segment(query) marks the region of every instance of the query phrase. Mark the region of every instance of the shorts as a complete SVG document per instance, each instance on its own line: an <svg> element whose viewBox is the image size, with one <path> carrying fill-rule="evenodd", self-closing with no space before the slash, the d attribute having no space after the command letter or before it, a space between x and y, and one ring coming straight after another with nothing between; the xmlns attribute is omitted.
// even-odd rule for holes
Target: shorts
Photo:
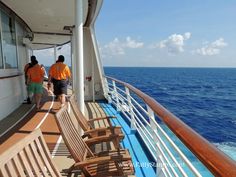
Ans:
<svg viewBox="0 0 236 177"><path fill-rule="evenodd" d="M59 80L53 79L53 84L54 88L53 86L54 92L55 95L67 94L67 80Z"/></svg>
<svg viewBox="0 0 236 177"><path fill-rule="evenodd" d="M41 83L30 83L28 87L28 91L29 93L38 94L42 94L43 92L43 87Z"/></svg>

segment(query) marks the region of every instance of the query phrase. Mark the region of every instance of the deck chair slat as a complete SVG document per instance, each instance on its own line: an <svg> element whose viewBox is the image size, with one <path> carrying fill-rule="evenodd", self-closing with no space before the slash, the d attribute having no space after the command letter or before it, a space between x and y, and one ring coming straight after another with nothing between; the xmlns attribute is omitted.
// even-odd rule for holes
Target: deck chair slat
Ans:
<svg viewBox="0 0 236 177"><path fill-rule="evenodd" d="M84 154L88 153L86 148L82 143L81 139L76 138L79 137L80 137L77 130L76 131L75 127L72 122L67 111L63 111L60 115L58 115L57 119L59 123L61 129L64 133L62 135L64 138L66 142L66 143L70 144L71 148L69 148L69 150L70 150L72 155L76 160L80 160L80 161L84 160ZM73 147L73 152L72 149Z"/></svg>
<svg viewBox="0 0 236 177"><path fill-rule="evenodd" d="M45 177L59 177L61 176L59 172L53 163L49 153L48 147L47 147L42 135L41 131L38 129L28 135L18 142L11 147L0 155L0 163L1 161L0 168L0 176L6 177L9 176L13 177L17 176L26 177L36 177L36 176L40 177L44 176Z"/></svg>
<svg viewBox="0 0 236 177"><path fill-rule="evenodd" d="M36 143L38 147L39 153L40 151L40 156L41 156L46 169L47 170L51 173L50 174L54 175L54 172L52 168L50 162L49 164L48 158L44 150L44 149L41 144L40 139L36 139Z"/></svg>
<svg viewBox="0 0 236 177"><path fill-rule="evenodd" d="M73 95L70 99L71 106L77 120L79 124L84 131L87 131L94 127L96 128L101 127L110 127L111 124L109 119L101 119L97 121L97 120L92 123L94 124L91 128L91 123L86 119L79 109L78 106L77 102L74 100L74 96ZM100 113L101 111L97 111L98 107L99 107L98 103L88 103L89 106L91 111L96 110L96 115L93 116L93 118L106 117L106 114L102 111L102 113ZM88 125L85 128L84 124Z"/></svg>
<svg viewBox="0 0 236 177"><path fill-rule="evenodd" d="M18 168L23 166L22 165L20 162L18 155L17 155L13 157L13 162L14 160L15 165L17 168L17 170L19 174L19 176L23 176L24 174L23 168Z"/></svg>
<svg viewBox="0 0 236 177"><path fill-rule="evenodd" d="M81 114L78 110L77 108L76 110L77 103L74 96L72 95L70 99L70 101L72 109L76 114L76 115L81 116ZM87 121L83 119L79 119L81 120L78 120L80 125L83 130L89 130L90 127Z"/></svg>
<svg viewBox="0 0 236 177"><path fill-rule="evenodd" d="M63 129L64 133L67 137L67 139L65 139L66 142L70 144L73 149L75 149L74 155L73 153L72 155L79 157L81 156L81 152L80 151L77 147L73 137L74 137L74 134L70 132L74 131L73 130L73 127L69 128L65 125L68 125L69 123L68 119L68 115L64 112L62 112L60 116L61 116L60 119L57 120L61 122L61 128Z"/></svg>
<svg viewBox="0 0 236 177"><path fill-rule="evenodd" d="M93 146L93 147L97 152L108 148L119 148L120 146L120 142L124 137L124 135L121 129L121 127L112 126L111 122L110 121L110 117L106 117L106 116L88 120L87 119L82 113L79 109L78 105L75 100L75 97L72 95L70 99L71 110L69 116L73 116L73 118L75 117L79 125L84 131L84 136L86 136L90 138L102 137L106 137L106 139L110 142L98 142L100 143ZM91 109L95 111L97 109L96 108L100 106L96 103L87 103L89 104ZM89 126L86 130L85 127L82 122L86 121ZM101 115L105 113L101 111L101 110L100 111L96 111ZM92 142L90 145L89 142L86 143L90 146L96 142ZM107 123L108 126L105 126L105 119Z"/></svg>
<svg viewBox="0 0 236 177"><path fill-rule="evenodd" d="M18 176L16 168L14 164L12 163L14 163L11 159L7 164L7 168L10 175L10 176L14 177L12 176Z"/></svg>
<svg viewBox="0 0 236 177"><path fill-rule="evenodd" d="M76 157L79 158L81 158L82 160L83 156L83 148L82 150L79 146L78 148L76 141L75 143L75 139L76 131L73 130L73 127L69 128L65 126L63 127L65 134L66 134L68 138L67 137L67 142L70 143L71 147L75 150L74 152ZM69 120L65 118L62 121L63 125L65 125L69 124Z"/></svg>
<svg viewBox="0 0 236 177"><path fill-rule="evenodd" d="M67 110L67 106L62 107L56 114L56 118L58 125L65 143L71 153L72 157L75 161L75 163L70 170L73 170L73 168L78 169L78 168L82 170L84 176L88 177L93 176L99 177L106 176L119 176L125 174L133 174L134 172L133 167L129 167L128 171L124 168L119 167L117 162L127 164L125 165L131 164L131 160L126 160L131 158L128 151L121 150L121 153L127 152L126 156L120 155L119 149L114 151L105 153L101 153L101 158L98 154L94 155L77 131L73 123ZM83 155L84 156L80 156L82 151ZM113 155L109 155L110 152ZM74 141L73 143L70 141Z"/></svg>
<svg viewBox="0 0 236 177"><path fill-rule="evenodd" d="M25 146L25 151L29 159L29 161L31 165L31 167L34 172L36 176L40 176L39 169L37 165L36 160L33 155L32 151L28 145L26 148Z"/></svg>
<svg viewBox="0 0 236 177"><path fill-rule="evenodd" d="M0 173L1 177L9 177L9 175L6 169L6 166L2 166L0 169Z"/></svg>
<svg viewBox="0 0 236 177"><path fill-rule="evenodd" d="M54 163L51 159L51 155L48 148L47 149L47 145L42 136L38 138L40 139L39 140L44 151L44 153L48 161L47 160L48 164L50 164L49 168L52 169L52 175L59 176L60 174L59 170L57 169L55 164Z"/></svg>
<svg viewBox="0 0 236 177"><path fill-rule="evenodd" d="M68 143L70 143L76 151L75 150L76 155L82 158L84 153L85 153L77 144L77 142L75 142L76 138L77 135L78 137L78 133L72 124L72 121L71 123L69 115L65 112L64 111L62 119L63 123L62 127L63 126L64 126L65 132L68 136L68 140L67 138ZM65 125L69 125L68 127Z"/></svg>
<svg viewBox="0 0 236 177"><path fill-rule="evenodd" d="M33 175L30 165L28 161L24 150L20 152L19 155L21 161L23 165L26 175L27 176L33 177Z"/></svg>
<svg viewBox="0 0 236 177"><path fill-rule="evenodd" d="M45 167L41 158L41 156L40 156L38 151L36 142L35 141L31 143L30 146L32 149L35 160L36 158L36 163L37 163L41 173L42 173L43 176L46 176L47 175L47 171L46 173L44 166Z"/></svg>

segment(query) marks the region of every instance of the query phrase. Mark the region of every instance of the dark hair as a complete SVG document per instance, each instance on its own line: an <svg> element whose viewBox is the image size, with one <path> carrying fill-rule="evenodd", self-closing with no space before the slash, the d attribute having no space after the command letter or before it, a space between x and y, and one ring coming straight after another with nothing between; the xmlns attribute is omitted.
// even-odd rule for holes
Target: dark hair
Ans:
<svg viewBox="0 0 236 177"><path fill-rule="evenodd" d="M33 66L39 63L38 62L36 59L31 62Z"/></svg>
<svg viewBox="0 0 236 177"><path fill-rule="evenodd" d="M59 55L58 58L58 60L56 61L60 62L64 62L64 60L65 60L63 55Z"/></svg>
<svg viewBox="0 0 236 177"><path fill-rule="evenodd" d="M31 62L37 61L35 56L33 54L31 57Z"/></svg>

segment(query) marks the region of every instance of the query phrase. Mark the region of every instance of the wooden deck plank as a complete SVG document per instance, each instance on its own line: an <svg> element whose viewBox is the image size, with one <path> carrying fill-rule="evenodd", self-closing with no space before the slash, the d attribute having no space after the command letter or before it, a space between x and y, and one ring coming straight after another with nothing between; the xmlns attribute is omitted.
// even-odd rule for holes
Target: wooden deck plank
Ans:
<svg viewBox="0 0 236 177"><path fill-rule="evenodd" d="M58 110L60 108L60 104L57 102L52 102L53 98L52 97L47 95L47 93L43 92L45 93L43 97L41 110L37 112L34 108L31 113L27 116L30 116L23 119L26 119L24 120L18 124L17 125L17 126L13 128L13 132L9 135L6 135L10 137L2 137L0 140L1 143L0 148L0 154L31 132L41 124L40 127L41 128L46 141L46 143L50 144L50 148L51 150L55 147L51 145L54 144L55 145L60 135L59 130L55 121L55 119L54 115ZM51 111L48 111L50 107L52 107Z"/></svg>

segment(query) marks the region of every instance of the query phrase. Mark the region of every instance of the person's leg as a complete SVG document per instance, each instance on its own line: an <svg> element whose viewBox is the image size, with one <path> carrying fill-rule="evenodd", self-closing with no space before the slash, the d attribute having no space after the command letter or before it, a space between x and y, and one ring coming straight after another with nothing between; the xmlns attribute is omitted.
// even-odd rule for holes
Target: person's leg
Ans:
<svg viewBox="0 0 236 177"><path fill-rule="evenodd" d="M65 94L61 94L61 106L64 106L65 104Z"/></svg>
<svg viewBox="0 0 236 177"><path fill-rule="evenodd" d="M40 104L42 96L42 94L40 93L36 94L35 93L36 106L38 110L40 108Z"/></svg>
<svg viewBox="0 0 236 177"><path fill-rule="evenodd" d="M67 84L66 80L62 80L64 81L61 81L61 107L65 105L66 101L67 88Z"/></svg>
<svg viewBox="0 0 236 177"><path fill-rule="evenodd" d="M26 85L27 89L27 103L30 104L31 104L33 99L34 87L32 83L28 85Z"/></svg>
<svg viewBox="0 0 236 177"><path fill-rule="evenodd" d="M36 85L35 96L36 106L38 110L40 108L40 104L42 96L43 90L42 84L38 83L34 84Z"/></svg>

